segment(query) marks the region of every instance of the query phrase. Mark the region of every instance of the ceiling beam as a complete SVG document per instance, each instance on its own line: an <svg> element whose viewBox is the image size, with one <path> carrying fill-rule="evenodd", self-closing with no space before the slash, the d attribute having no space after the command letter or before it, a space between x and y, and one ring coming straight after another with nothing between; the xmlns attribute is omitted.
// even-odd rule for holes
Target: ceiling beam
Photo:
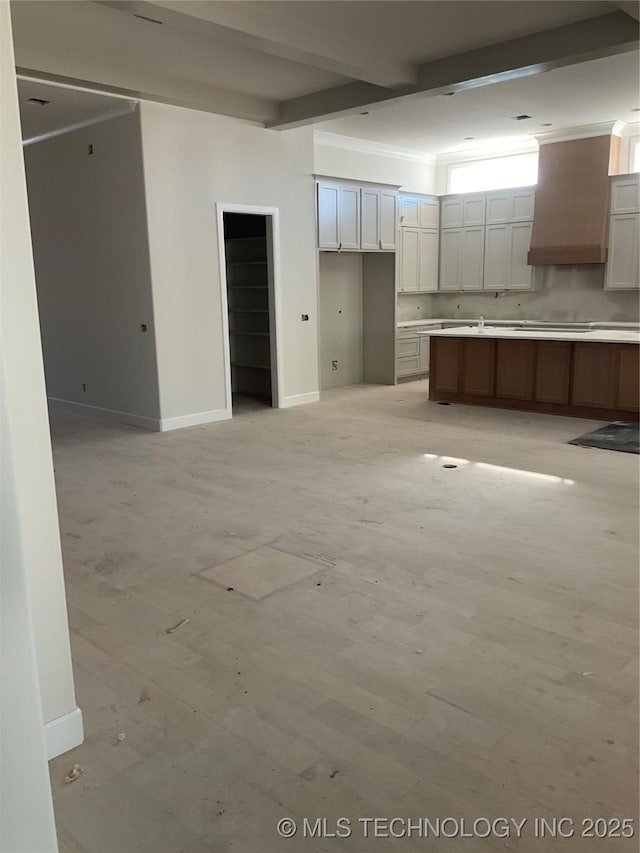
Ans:
<svg viewBox="0 0 640 853"><path fill-rule="evenodd" d="M218 39L238 46L306 65L385 88L417 84L417 68L409 63L383 57L364 44L342 35L338 29L331 31L294 20L270 9L268 3L220 0L152 0L95 0L100 4L131 14L142 16L165 25Z"/></svg>
<svg viewBox="0 0 640 853"><path fill-rule="evenodd" d="M614 5L637 21L640 20L640 4L635 0L614 0Z"/></svg>
<svg viewBox="0 0 640 853"><path fill-rule="evenodd" d="M283 101L279 104L277 120L266 123L270 127L282 129L301 126L387 105L400 100L451 93L552 70L557 68L638 49L638 24L621 10L605 15L539 32L490 46L427 62L418 66L418 83L392 91L363 82L351 83Z"/></svg>
<svg viewBox="0 0 640 853"><path fill-rule="evenodd" d="M19 78L64 86L71 88L129 99L150 101L233 117L262 124L274 118L276 114L276 102L226 89L209 85L199 85L195 91L193 85L185 87L178 81L164 80L158 88L144 84L137 88L126 87L112 82L104 77L101 81L96 73L84 79L62 73L56 73L36 68L17 67L16 72Z"/></svg>

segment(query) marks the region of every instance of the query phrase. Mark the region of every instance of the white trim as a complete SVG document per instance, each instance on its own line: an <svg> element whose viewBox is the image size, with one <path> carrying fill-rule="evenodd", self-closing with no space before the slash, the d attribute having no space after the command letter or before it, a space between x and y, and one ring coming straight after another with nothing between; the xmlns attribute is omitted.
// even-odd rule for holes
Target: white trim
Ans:
<svg viewBox="0 0 640 853"><path fill-rule="evenodd" d="M324 131L314 130L314 144L341 149L354 151L433 165L436 161L436 155L431 153L412 149L407 149L365 139L345 136Z"/></svg>
<svg viewBox="0 0 640 853"><path fill-rule="evenodd" d="M87 417L122 423L159 432L161 420L157 419L100 407L51 397L47 397L48 403L53 408Z"/></svg>
<svg viewBox="0 0 640 853"><path fill-rule="evenodd" d="M609 121L546 132L533 134L540 144L544 144L562 141L569 141L584 138L609 135L622 136L625 126L623 122L617 121Z"/></svg>
<svg viewBox="0 0 640 853"><path fill-rule="evenodd" d="M495 159L523 154L534 153L538 151L538 142L532 137L501 141L497 140L491 143L484 143L474 148L467 148L438 155L437 160L437 166L446 165L454 165L483 160Z"/></svg>
<svg viewBox="0 0 640 853"><path fill-rule="evenodd" d="M319 402L320 398L319 392L311 392L309 393L301 394L284 397L281 402L280 408L287 408L310 403Z"/></svg>
<svg viewBox="0 0 640 853"><path fill-rule="evenodd" d="M23 140L23 147L47 140L90 126L135 112L138 103L132 102L126 102L125 105L106 113L69 125L32 137Z"/></svg>
<svg viewBox="0 0 640 853"><path fill-rule="evenodd" d="M82 744L84 739L82 712L77 706L74 710L62 716L45 723L44 727L47 761L52 759Z"/></svg>
<svg viewBox="0 0 640 853"><path fill-rule="evenodd" d="M281 287L279 208L231 203L216 202L220 291L223 326L223 335L226 409L232 417L232 394L231 383L227 285L223 216L224 212L259 215L270 217L270 223L267 221L267 240L271 234L271 247L273 262L273 280L269 282L270 300L270 334L273 354L271 368L272 406L276 408L282 407L281 381L282 354Z"/></svg>
<svg viewBox="0 0 640 853"><path fill-rule="evenodd" d="M230 419L232 415L230 409L221 409L168 418L159 420L159 430L163 432L215 422Z"/></svg>

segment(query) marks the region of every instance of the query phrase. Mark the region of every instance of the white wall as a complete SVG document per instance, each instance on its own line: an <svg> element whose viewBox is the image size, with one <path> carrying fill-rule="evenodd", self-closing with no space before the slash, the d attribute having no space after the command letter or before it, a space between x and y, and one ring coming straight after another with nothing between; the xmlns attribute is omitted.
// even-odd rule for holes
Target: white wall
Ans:
<svg viewBox="0 0 640 853"><path fill-rule="evenodd" d="M318 398L317 281L312 138L310 129L276 132L232 119L166 105L143 103L140 111L160 389L160 406L163 429L226 417L230 404L225 393L223 327L218 243L216 231L216 202L279 208L281 277L281 353L280 390L285 406ZM309 314L309 322L301 322L301 314Z"/></svg>
<svg viewBox="0 0 640 853"><path fill-rule="evenodd" d="M118 419L157 429L159 414L158 387L139 118L135 112L27 146L25 156L48 397L125 414ZM147 324L147 333L140 332L141 324Z"/></svg>
<svg viewBox="0 0 640 853"><path fill-rule="evenodd" d="M319 258L320 346L320 372L322 389L347 386L364 382L363 299L363 256L359 253L321 252ZM333 361L337 362L337 370L332 365Z"/></svg>
<svg viewBox="0 0 640 853"><path fill-rule="evenodd" d="M531 319L565 321L624 321L639 322L639 292L626 292L604 291L604 265L581 265L577 266L545 266L542 290L530 293L502 293L497 296L493 293L478 294L466 293L439 294L430 298L430 312L427 316L449 318L473 318L482 315L486 319Z"/></svg>
<svg viewBox="0 0 640 853"><path fill-rule="evenodd" d="M0 3L0 315L2 423L0 429L1 470L0 487L0 585L0 666L2 674L0 705L0 849L14 853L48 853L57 849L43 722L76 711L70 653L51 449L49 436L20 128L9 3Z"/></svg>
<svg viewBox="0 0 640 853"><path fill-rule="evenodd" d="M422 161L382 150L376 152L327 144L325 140L333 135L329 134L316 133L314 140L314 174L368 182L375 182L396 185L406 192L427 193L435 192L435 162ZM358 141L347 138L345 142L349 144Z"/></svg>

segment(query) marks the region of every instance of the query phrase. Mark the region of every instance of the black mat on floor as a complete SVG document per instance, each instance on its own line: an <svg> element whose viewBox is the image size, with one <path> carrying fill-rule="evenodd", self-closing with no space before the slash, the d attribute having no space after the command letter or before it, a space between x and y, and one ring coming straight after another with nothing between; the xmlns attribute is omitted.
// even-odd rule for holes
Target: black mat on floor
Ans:
<svg viewBox="0 0 640 853"><path fill-rule="evenodd" d="M593 447L631 453L640 453L640 436L638 423L616 422L567 442L570 444L588 447Z"/></svg>

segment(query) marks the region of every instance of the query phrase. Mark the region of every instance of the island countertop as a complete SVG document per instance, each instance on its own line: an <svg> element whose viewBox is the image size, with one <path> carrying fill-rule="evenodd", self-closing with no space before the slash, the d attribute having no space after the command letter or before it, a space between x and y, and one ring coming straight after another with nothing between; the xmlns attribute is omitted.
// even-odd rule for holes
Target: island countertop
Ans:
<svg viewBox="0 0 640 853"><path fill-rule="evenodd" d="M434 329L427 332L417 332L416 334L431 337L462 337L517 340L547 340L590 343L635 344L640 344L640 330L594 329L581 331L568 329L556 330L546 330L515 327L499 328L485 325L484 329L480 331L477 324L472 326L463 326L447 329Z"/></svg>

